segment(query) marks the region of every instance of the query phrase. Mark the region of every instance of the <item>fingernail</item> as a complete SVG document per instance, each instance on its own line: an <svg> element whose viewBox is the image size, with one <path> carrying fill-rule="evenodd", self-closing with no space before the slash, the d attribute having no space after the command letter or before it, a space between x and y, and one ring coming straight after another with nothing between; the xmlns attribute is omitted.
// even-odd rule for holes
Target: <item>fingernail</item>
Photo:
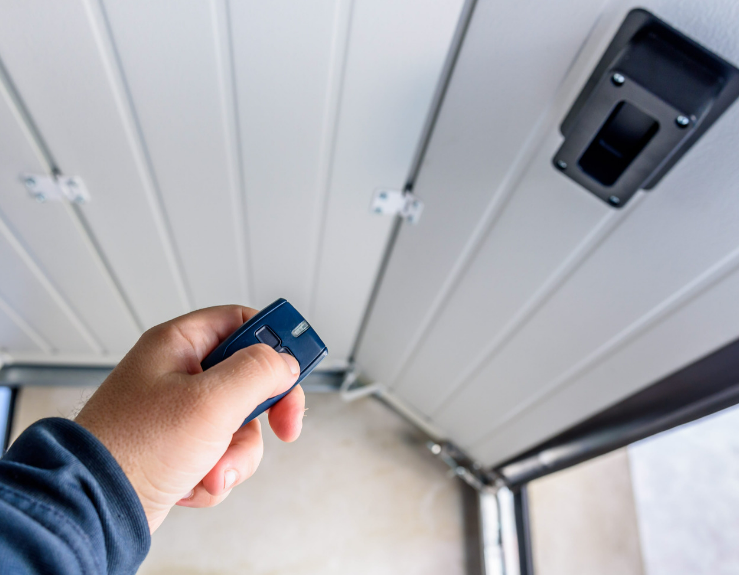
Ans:
<svg viewBox="0 0 739 575"><path fill-rule="evenodd" d="M295 375L299 374L300 368L298 361L291 355L283 352L280 355L288 366L292 374Z"/></svg>
<svg viewBox="0 0 739 575"><path fill-rule="evenodd" d="M188 500L192 498L194 495L194 489L193 489L184 497L183 498L184 500Z"/></svg>
<svg viewBox="0 0 739 575"><path fill-rule="evenodd" d="M228 469L224 474L224 489L227 490L234 485L238 478L238 472L232 469Z"/></svg>

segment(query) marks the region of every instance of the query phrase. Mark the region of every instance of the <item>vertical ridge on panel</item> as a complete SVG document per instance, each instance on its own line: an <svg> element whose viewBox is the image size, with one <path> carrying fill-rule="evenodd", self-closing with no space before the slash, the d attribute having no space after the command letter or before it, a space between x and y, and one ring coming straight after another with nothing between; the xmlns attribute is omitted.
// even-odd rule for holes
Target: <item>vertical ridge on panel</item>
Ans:
<svg viewBox="0 0 739 575"><path fill-rule="evenodd" d="M4 86L0 86L0 192L0 215L13 235L32 259L67 303L71 314L77 316L84 325L83 330L89 330L105 351L125 351L135 342L138 332L127 309L120 300L101 269L74 212L61 203L51 202L40 204L32 200L18 178L22 172L45 173L46 168L22 119ZM99 345L93 342L93 348Z"/></svg>
<svg viewBox="0 0 739 575"><path fill-rule="evenodd" d="M92 201L80 209L88 226L141 320L147 327L186 311L186 298L159 209L156 196L124 90L117 75L116 64L105 39L105 32L95 12L98 7L80 0L59 5L33 1L0 6L0 53L21 97L62 170L66 173L81 176L91 193Z"/></svg>
<svg viewBox="0 0 739 575"><path fill-rule="evenodd" d="M366 306L392 225L392 219L370 213L369 205L374 189L385 186L401 190L404 185L462 7L462 0L446 0L430 4L421 0L389 1L355 0L344 76L332 169L330 176L322 245L316 278L315 313L322 334L336 358L346 358L350 352Z"/></svg>
<svg viewBox="0 0 739 575"><path fill-rule="evenodd" d="M317 184L317 195L314 208L315 218L310 257L307 282L309 287L307 312L311 318L315 317L315 307L318 285L318 270L320 266L325 229L329 189L336 151L337 137L348 54L349 41L351 36L352 18L355 0L347 0L336 4L334 15L333 36L329 69L327 97L324 104L324 128L319 157L319 178Z"/></svg>
<svg viewBox="0 0 739 575"><path fill-rule="evenodd" d="M226 100L221 92L225 87L218 70L224 67L213 7L208 3L156 2L134 1L123 3L104 0L105 12L125 75L180 258L195 307L234 303L245 304L245 266L243 234L232 214L241 212L233 165L228 161L232 155L223 107Z"/></svg>
<svg viewBox="0 0 739 575"><path fill-rule="evenodd" d="M458 298L457 290L471 263L518 191L517 185L538 150L544 127L553 130L557 120L549 111L557 90L602 10L602 2L576 6L573 0L571 11L558 4L500 4L484 1L477 2L413 192L426 202L419 226L403 226L359 354L359 361L371 378L395 386L415 360L418 348L429 334L436 334L438 320L448 303ZM580 233L587 233L603 213L589 198L579 199ZM414 378L411 403L424 394L427 381ZM451 383L447 373L439 374L437 387ZM547 275L531 278L531 290ZM488 326L492 332L502 327L497 319ZM510 52L510 46L526 46L525 50ZM435 348L437 363L445 350ZM457 354L450 361L471 359ZM445 339L441 331L436 339Z"/></svg>
<svg viewBox="0 0 739 575"><path fill-rule="evenodd" d="M254 289L252 305L262 307L278 297L285 297L304 310L309 300L311 251L317 215L315 206L321 195L321 147L326 127L326 101L329 96L335 16L340 0L324 0L308 3L292 0L281 0L267 3L254 0L229 3L243 170L245 181L246 211Z"/></svg>

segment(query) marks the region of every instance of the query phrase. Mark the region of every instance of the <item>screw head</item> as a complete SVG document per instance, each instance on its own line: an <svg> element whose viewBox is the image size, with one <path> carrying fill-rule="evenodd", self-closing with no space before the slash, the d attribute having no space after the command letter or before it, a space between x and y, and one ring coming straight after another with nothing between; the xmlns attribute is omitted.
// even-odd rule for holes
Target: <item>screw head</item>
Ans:
<svg viewBox="0 0 739 575"><path fill-rule="evenodd" d="M32 187L35 186L36 182L34 178L28 177L29 178L25 178L24 182L28 187Z"/></svg>
<svg viewBox="0 0 739 575"><path fill-rule="evenodd" d="M690 119L686 116L684 115L680 115L675 119L676 123L679 127L683 128L687 127L690 123Z"/></svg>
<svg viewBox="0 0 739 575"><path fill-rule="evenodd" d="M613 74L611 80L613 84L617 86L621 86L623 85L625 81L625 77L621 74L617 72Z"/></svg>
<svg viewBox="0 0 739 575"><path fill-rule="evenodd" d="M86 200L85 199L82 195L76 195L73 200L75 204L81 204L85 203Z"/></svg>
<svg viewBox="0 0 739 575"><path fill-rule="evenodd" d="M379 194L379 198L384 200L385 199L387 198L387 194L386 192L382 192Z"/></svg>
<svg viewBox="0 0 739 575"><path fill-rule="evenodd" d="M568 165L565 161L561 160L557 160L555 163L556 167L561 170L563 171L567 169Z"/></svg>
<svg viewBox="0 0 739 575"><path fill-rule="evenodd" d="M382 208L378 206L379 207L375 207L374 212L377 213L382 213Z"/></svg>
<svg viewBox="0 0 739 575"><path fill-rule="evenodd" d="M608 198L608 201L610 204L615 206L620 205L621 201L620 198L614 195L613 195Z"/></svg>
<svg viewBox="0 0 739 575"><path fill-rule="evenodd" d="M45 203L47 199L45 195L43 193L39 193L34 196L36 201L39 203Z"/></svg>
<svg viewBox="0 0 739 575"><path fill-rule="evenodd" d="M439 455L441 453L442 449L440 445L438 444L433 444L430 448L431 452L435 455Z"/></svg>

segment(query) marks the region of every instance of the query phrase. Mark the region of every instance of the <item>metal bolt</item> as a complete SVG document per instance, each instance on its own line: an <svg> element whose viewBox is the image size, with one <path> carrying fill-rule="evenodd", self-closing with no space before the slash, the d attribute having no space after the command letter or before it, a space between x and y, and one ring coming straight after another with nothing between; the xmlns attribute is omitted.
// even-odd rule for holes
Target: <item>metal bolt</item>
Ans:
<svg viewBox="0 0 739 575"><path fill-rule="evenodd" d="M442 449L440 445L435 443L429 447L429 448L431 452L435 455L439 455L441 453Z"/></svg>
<svg viewBox="0 0 739 575"><path fill-rule="evenodd" d="M563 170L563 171L567 169L568 165L565 161L561 160L557 160L555 163L556 167L561 170Z"/></svg>
<svg viewBox="0 0 739 575"><path fill-rule="evenodd" d="M374 212L377 213L382 213L382 208L378 206L379 207L375 207Z"/></svg>
<svg viewBox="0 0 739 575"><path fill-rule="evenodd" d="M463 476L467 473L466 472L465 468L461 466L457 466L454 471L457 476Z"/></svg>
<svg viewBox="0 0 739 575"><path fill-rule="evenodd" d="M29 187L34 187L36 183L35 179L30 177L29 177L24 180L25 184Z"/></svg>
<svg viewBox="0 0 739 575"><path fill-rule="evenodd" d="M34 196L37 202L41 203L45 203L47 198L46 197L43 193L39 193Z"/></svg>
<svg viewBox="0 0 739 575"><path fill-rule="evenodd" d="M608 202L613 205L615 206L620 204L621 200L617 196L613 195L608 198Z"/></svg>
<svg viewBox="0 0 739 575"><path fill-rule="evenodd" d="M625 77L622 74L618 73L614 73L611 79L613 84L617 86L619 86L623 85L625 81Z"/></svg>
<svg viewBox="0 0 739 575"><path fill-rule="evenodd" d="M387 198L387 194L386 192L382 192L379 194L379 198L384 200L385 199Z"/></svg>
<svg viewBox="0 0 739 575"><path fill-rule="evenodd" d="M690 123L690 119L686 116L684 115L680 115L675 119L676 123L679 127L683 128L687 127Z"/></svg>

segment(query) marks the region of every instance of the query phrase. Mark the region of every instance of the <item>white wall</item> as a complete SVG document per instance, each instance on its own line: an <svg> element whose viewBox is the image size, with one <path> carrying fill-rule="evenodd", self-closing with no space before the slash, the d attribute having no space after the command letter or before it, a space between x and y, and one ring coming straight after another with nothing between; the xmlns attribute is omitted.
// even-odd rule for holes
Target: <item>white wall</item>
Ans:
<svg viewBox="0 0 739 575"><path fill-rule="evenodd" d="M671 575L675 573L690 573L694 575L730 575L739 571L739 522L739 408L735 407L632 445L629 450L646 575Z"/></svg>

